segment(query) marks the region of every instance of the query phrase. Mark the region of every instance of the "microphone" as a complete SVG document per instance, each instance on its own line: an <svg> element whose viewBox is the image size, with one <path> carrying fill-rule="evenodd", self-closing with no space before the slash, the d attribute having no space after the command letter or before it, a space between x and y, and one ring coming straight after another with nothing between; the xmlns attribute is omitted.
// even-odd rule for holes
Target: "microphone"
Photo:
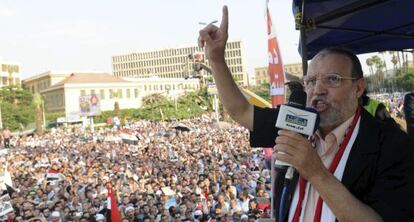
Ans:
<svg viewBox="0 0 414 222"><path fill-rule="evenodd" d="M293 131L299 133L308 139L315 131L319 125L319 116L316 110L306 107L306 93L301 90L293 90L290 96L287 104L281 105L279 111L275 127L281 129ZM276 159L276 167L280 168L284 166L292 166L285 162Z"/></svg>

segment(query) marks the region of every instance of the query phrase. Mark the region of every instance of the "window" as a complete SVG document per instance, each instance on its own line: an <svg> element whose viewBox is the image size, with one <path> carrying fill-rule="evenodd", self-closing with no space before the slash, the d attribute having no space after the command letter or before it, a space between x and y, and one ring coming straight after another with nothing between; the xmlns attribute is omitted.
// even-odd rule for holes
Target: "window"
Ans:
<svg viewBox="0 0 414 222"><path fill-rule="evenodd" d="M126 92L126 97L129 98L131 97L130 89L127 89Z"/></svg>
<svg viewBox="0 0 414 222"><path fill-rule="evenodd" d="M95 95L95 90L91 90L91 95Z"/></svg>
<svg viewBox="0 0 414 222"><path fill-rule="evenodd" d="M134 94L135 98L138 98L139 93L138 89L134 89Z"/></svg>
<svg viewBox="0 0 414 222"><path fill-rule="evenodd" d="M113 100L114 95L113 91L111 88L109 91L110 96L109 94L111 100L112 98Z"/></svg>
<svg viewBox="0 0 414 222"><path fill-rule="evenodd" d="M101 89L100 92L100 98L101 100L105 99L105 93L104 89Z"/></svg>
<svg viewBox="0 0 414 222"><path fill-rule="evenodd" d="M86 95L85 90L81 90L80 93L81 96L85 96Z"/></svg>
<svg viewBox="0 0 414 222"><path fill-rule="evenodd" d="M117 94L118 98L122 99L123 97L122 93L122 89L118 89Z"/></svg>

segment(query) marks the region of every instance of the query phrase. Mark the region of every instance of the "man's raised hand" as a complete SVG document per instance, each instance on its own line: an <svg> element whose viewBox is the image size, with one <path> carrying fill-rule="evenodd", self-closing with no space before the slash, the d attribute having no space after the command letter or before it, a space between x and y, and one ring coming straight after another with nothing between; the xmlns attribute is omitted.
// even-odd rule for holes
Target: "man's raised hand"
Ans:
<svg viewBox="0 0 414 222"><path fill-rule="evenodd" d="M198 42L199 47L205 47L206 56L209 60L211 62L222 60L224 61L224 55L225 47L228 37L228 11L227 6L223 6L222 20L219 28L212 23L208 24L205 28L199 31L199 35Z"/></svg>

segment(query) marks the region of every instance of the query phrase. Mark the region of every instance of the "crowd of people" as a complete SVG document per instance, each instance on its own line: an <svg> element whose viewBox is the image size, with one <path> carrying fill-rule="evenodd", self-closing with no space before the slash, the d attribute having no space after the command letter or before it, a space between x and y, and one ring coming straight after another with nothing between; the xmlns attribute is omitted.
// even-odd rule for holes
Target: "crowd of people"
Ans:
<svg viewBox="0 0 414 222"><path fill-rule="evenodd" d="M383 103L387 108L388 112L394 117L402 119L405 119L404 110L404 94L398 93L400 94L381 94L371 95L371 97L376 99Z"/></svg>
<svg viewBox="0 0 414 222"><path fill-rule="evenodd" d="M6 166L3 170L11 175L10 189L4 189L3 194L9 195L13 210L5 214L3 218L13 221L109 221L108 196L109 189L113 189L118 201L118 207L124 221L251 221L263 217L269 217L270 211L269 201L271 185L270 172L264 165L262 149L252 149L248 143L248 130L235 124L221 129L209 116L205 116L180 122L180 127L174 127L176 123L165 123L146 121L128 122L124 129L110 128L101 128L92 133L80 127L56 129L43 135L10 137L10 147L0 158L1 166ZM138 141L122 138L127 133L137 136Z"/></svg>

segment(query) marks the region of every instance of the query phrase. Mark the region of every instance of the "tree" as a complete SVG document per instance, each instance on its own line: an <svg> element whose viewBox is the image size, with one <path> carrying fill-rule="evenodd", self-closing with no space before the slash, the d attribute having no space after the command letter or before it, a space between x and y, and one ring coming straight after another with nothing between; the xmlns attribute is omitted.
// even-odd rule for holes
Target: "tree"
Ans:
<svg viewBox="0 0 414 222"><path fill-rule="evenodd" d="M114 106L114 115L118 117L119 118L120 118L121 110L120 112L119 102L117 101L115 101Z"/></svg>
<svg viewBox="0 0 414 222"><path fill-rule="evenodd" d="M12 74L16 71L13 65L8 65L7 70L9 75L8 76L8 82L9 84L7 85L12 86L13 84L13 79Z"/></svg>
<svg viewBox="0 0 414 222"><path fill-rule="evenodd" d="M375 55L371 57L372 61L376 68L376 74L379 73L383 72L383 70L384 66L385 68L384 63L379 56Z"/></svg>
<svg viewBox="0 0 414 222"><path fill-rule="evenodd" d="M121 113L119 104L118 99L120 96L120 92L118 92L112 91L111 94L111 96L115 98L114 107L114 115L118 117L119 118L121 118Z"/></svg>
<svg viewBox="0 0 414 222"><path fill-rule="evenodd" d="M42 109L42 105L43 101L41 96L39 93L35 93L33 97L33 105L35 109L35 119L36 133L38 134L42 134L43 132L43 128L42 124L43 120Z"/></svg>
<svg viewBox="0 0 414 222"><path fill-rule="evenodd" d="M3 125L3 127L8 127L12 130L16 130L21 129L21 125L26 126L29 124L34 122L34 112L33 114L34 107L32 102L33 100L33 95L28 91L21 88L16 88L11 86L7 86L0 89L0 101L2 101L1 106Z"/></svg>
<svg viewBox="0 0 414 222"><path fill-rule="evenodd" d="M402 65L401 64L400 53L401 52L397 51L398 62L400 70L401 69L403 69Z"/></svg>
<svg viewBox="0 0 414 222"><path fill-rule="evenodd" d="M407 72L404 73L396 77L396 81L399 89L403 91L413 91L414 89L414 69L408 69Z"/></svg>
<svg viewBox="0 0 414 222"><path fill-rule="evenodd" d="M397 71L398 56L397 58L397 56L393 54L392 57L391 62L393 63L394 67L394 73L398 72Z"/></svg>
<svg viewBox="0 0 414 222"><path fill-rule="evenodd" d="M150 107L154 107L155 104L159 104L167 101L167 98L160 93L153 93L155 94L151 94L144 97L142 101L143 101L143 106Z"/></svg>
<svg viewBox="0 0 414 222"><path fill-rule="evenodd" d="M208 97L206 94L198 92L189 92L182 96L177 99L177 110L176 108L175 101L169 100L164 96L160 94L152 94L147 96L143 98L143 106L139 109L132 111L127 111L132 114L132 119L149 119L153 120L176 119L184 119L191 118L212 110L210 102ZM159 111L161 108L163 115L163 117Z"/></svg>
<svg viewBox="0 0 414 222"><path fill-rule="evenodd" d="M374 74L373 69L373 63L372 58L368 58L367 60L366 58L366 64L369 66L370 70L370 74L373 75Z"/></svg>
<svg viewBox="0 0 414 222"><path fill-rule="evenodd" d="M385 52L386 51L383 51L378 53L381 55L383 62L383 66L384 64L385 71L387 71L386 61L384 56Z"/></svg>

